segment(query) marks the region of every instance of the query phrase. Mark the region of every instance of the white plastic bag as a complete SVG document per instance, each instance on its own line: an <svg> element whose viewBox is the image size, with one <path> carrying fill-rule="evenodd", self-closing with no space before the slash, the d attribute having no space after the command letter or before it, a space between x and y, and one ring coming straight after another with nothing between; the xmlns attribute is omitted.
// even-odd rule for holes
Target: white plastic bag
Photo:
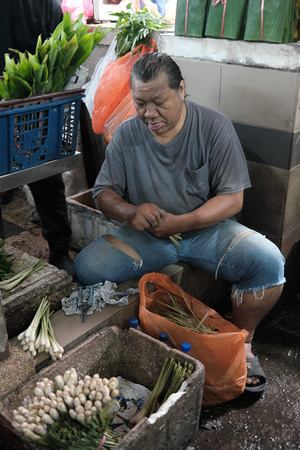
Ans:
<svg viewBox="0 0 300 450"><path fill-rule="evenodd" d="M99 83L101 77L108 63L112 61L116 60L117 55L115 50L116 44L116 38L114 38L111 43L107 51L106 55L99 60L96 66L93 74L90 81L83 86L85 89L85 97L81 100L85 103L91 119L92 118L92 114L94 107L94 99L95 93Z"/></svg>

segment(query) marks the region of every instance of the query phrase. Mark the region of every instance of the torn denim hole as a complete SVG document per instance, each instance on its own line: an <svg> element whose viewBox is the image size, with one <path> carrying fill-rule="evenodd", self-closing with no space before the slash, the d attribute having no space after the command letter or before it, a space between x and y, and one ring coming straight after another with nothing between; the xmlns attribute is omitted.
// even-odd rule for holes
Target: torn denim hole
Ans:
<svg viewBox="0 0 300 450"><path fill-rule="evenodd" d="M255 231L251 230L248 231L243 233L236 238L234 238L233 242L228 246L224 254L220 260L217 266L215 274L215 279L217 279L218 270L227 254L236 243L243 238L251 234L257 233Z"/></svg>
<svg viewBox="0 0 300 450"><path fill-rule="evenodd" d="M236 303L237 305L238 306L242 304L243 300L243 294L245 293L244 291L240 291L236 289L232 288L231 293L231 297L232 301ZM264 288L258 291L250 291L253 295L256 300L262 300L264 296L265 290ZM261 294L259 297L258 292L261 292ZM250 292L245 292L248 293Z"/></svg>
<svg viewBox="0 0 300 450"><path fill-rule="evenodd" d="M143 261L140 257L138 253L131 247L125 243L120 239L112 235L103 235L102 238L108 242L114 247L118 249L130 257L134 260L133 262L134 270L136 270L142 267L143 265Z"/></svg>

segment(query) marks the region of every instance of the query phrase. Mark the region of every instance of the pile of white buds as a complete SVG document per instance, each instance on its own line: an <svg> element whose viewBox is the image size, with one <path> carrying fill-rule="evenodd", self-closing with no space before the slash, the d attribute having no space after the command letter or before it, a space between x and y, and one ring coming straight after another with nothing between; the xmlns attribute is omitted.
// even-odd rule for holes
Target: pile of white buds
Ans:
<svg viewBox="0 0 300 450"><path fill-rule="evenodd" d="M83 380L78 380L76 370L72 368L64 373L66 374L56 376L54 382L46 378L36 383L33 400L26 408L22 406L13 411L14 419L13 425L17 429L25 434L29 439L37 441L47 434L47 426L59 420L59 414L69 414L71 418L85 425L91 423L97 412L108 406L109 407L112 402L116 403L115 398L119 395L117 378L113 377L109 379L100 377L97 373L92 376L86 375Z"/></svg>

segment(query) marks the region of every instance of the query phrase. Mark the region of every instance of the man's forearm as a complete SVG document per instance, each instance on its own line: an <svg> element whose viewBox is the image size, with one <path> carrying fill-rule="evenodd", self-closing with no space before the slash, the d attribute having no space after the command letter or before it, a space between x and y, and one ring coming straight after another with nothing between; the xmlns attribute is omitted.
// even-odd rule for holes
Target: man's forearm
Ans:
<svg viewBox="0 0 300 450"><path fill-rule="evenodd" d="M103 190L94 200L97 209L103 213L107 217L111 219L116 220L123 222L127 222L127 215L134 207L125 201L121 196L114 192L109 190Z"/></svg>

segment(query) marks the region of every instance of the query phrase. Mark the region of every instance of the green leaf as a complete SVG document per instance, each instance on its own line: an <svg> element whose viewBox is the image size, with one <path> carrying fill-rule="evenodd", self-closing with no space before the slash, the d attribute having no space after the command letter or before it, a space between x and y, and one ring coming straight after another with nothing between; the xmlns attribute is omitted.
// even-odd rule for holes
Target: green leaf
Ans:
<svg viewBox="0 0 300 450"><path fill-rule="evenodd" d="M16 69L16 65L13 58L10 58L9 54L8 53L4 55L5 61L5 67L4 69L8 77L12 76L15 73Z"/></svg>
<svg viewBox="0 0 300 450"><path fill-rule="evenodd" d="M52 74L53 71L56 66L56 61L58 53L58 44L54 41L52 41L52 44L50 50L48 54L48 70L49 74Z"/></svg>
<svg viewBox="0 0 300 450"><path fill-rule="evenodd" d="M93 47L94 37L92 33L83 36L82 37L78 43L78 48L73 57L70 63L70 65L80 66L90 55L92 51Z"/></svg>
<svg viewBox="0 0 300 450"><path fill-rule="evenodd" d="M62 48L62 64L65 69L70 63L71 63L72 59L76 52L79 47L79 44L77 40L77 36L75 34L70 41L65 44Z"/></svg>
<svg viewBox="0 0 300 450"><path fill-rule="evenodd" d="M32 94L32 87L24 80L14 75L12 75L8 81L8 87L10 96L9 98L13 99L30 97Z"/></svg>
<svg viewBox="0 0 300 450"><path fill-rule="evenodd" d="M112 31L112 27L104 30L99 31L95 30L94 34L94 38L93 49L98 45L107 34L111 31Z"/></svg>
<svg viewBox="0 0 300 450"><path fill-rule="evenodd" d="M71 16L68 10L64 13L61 29L63 29L66 34L66 35L70 35L72 31L73 27L73 24Z"/></svg>
<svg viewBox="0 0 300 450"><path fill-rule="evenodd" d="M0 97L2 97L2 99L8 99L9 97L9 93L6 83L1 80L0 81Z"/></svg>
<svg viewBox="0 0 300 450"><path fill-rule="evenodd" d="M60 67L55 70L52 80L51 92L59 92L63 90L64 83L65 79L65 73Z"/></svg>
<svg viewBox="0 0 300 450"><path fill-rule="evenodd" d="M34 82L33 69L31 62L28 59L25 55L26 54L22 54L19 62L16 66L16 69L15 74L26 81L27 83L31 84Z"/></svg>

